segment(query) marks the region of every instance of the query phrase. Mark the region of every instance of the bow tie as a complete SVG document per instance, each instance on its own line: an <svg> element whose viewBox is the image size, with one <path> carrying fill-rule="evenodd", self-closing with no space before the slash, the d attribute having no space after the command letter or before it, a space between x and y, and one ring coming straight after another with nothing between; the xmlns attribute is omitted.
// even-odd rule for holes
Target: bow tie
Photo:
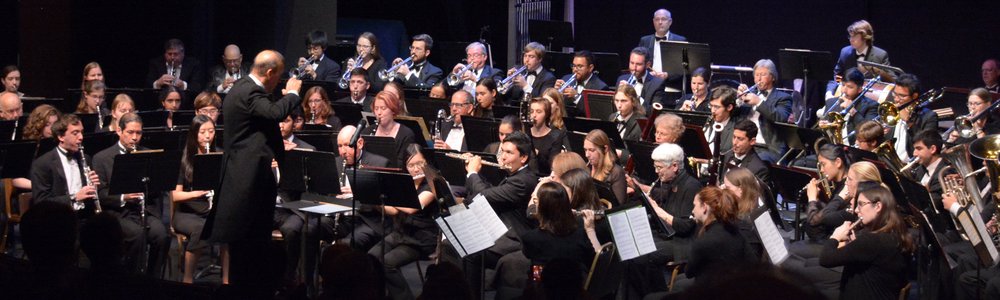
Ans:
<svg viewBox="0 0 1000 300"><path fill-rule="evenodd" d="M420 72L424 65L422 62L421 64L415 65L410 69L414 72Z"/></svg>
<svg viewBox="0 0 1000 300"><path fill-rule="evenodd" d="M80 156L81 155L79 151L73 152L67 151L65 152L61 151L57 151L60 153L64 155L67 159L72 160L79 160Z"/></svg>
<svg viewBox="0 0 1000 300"><path fill-rule="evenodd" d="M767 98L769 94L769 92L765 90L761 91L760 92L760 96L763 98Z"/></svg>
<svg viewBox="0 0 1000 300"><path fill-rule="evenodd" d="M733 157L733 160L732 158L731 162L733 166L738 166L742 163L743 159L738 159L740 158Z"/></svg>
<svg viewBox="0 0 1000 300"><path fill-rule="evenodd" d="M528 71L525 76L536 76L540 73L539 72L535 71Z"/></svg>
<svg viewBox="0 0 1000 300"><path fill-rule="evenodd" d="M662 37L656 37L654 36L655 41L667 41L667 37L666 36Z"/></svg>
<svg viewBox="0 0 1000 300"><path fill-rule="evenodd" d="M857 53L854 55L858 58L865 57L866 55L866 53Z"/></svg>

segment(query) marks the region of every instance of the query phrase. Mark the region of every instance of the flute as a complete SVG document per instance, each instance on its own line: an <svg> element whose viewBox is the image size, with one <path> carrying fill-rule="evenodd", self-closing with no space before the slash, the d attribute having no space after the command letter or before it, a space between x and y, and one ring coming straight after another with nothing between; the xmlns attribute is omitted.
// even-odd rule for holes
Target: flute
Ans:
<svg viewBox="0 0 1000 300"><path fill-rule="evenodd" d="M507 166L499 163L497 163L486 161L482 161L480 162L484 165L491 166L504 170L508 170L511 169ZM461 154L457 153L445 153L445 156L448 157L460 159L466 162L466 163L472 158L470 157L466 157Z"/></svg>

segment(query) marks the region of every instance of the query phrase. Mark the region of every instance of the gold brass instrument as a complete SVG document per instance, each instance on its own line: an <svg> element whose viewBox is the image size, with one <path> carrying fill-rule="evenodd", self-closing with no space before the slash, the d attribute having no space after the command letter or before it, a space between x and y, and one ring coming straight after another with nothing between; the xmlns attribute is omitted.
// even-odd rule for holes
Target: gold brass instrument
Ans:
<svg viewBox="0 0 1000 300"><path fill-rule="evenodd" d="M881 79L881 76L879 75L869 81L858 95L852 100L850 105L838 112L834 110L840 107L841 103L845 96L844 94L836 100L824 113L828 123L818 127L826 134L830 141L837 144L844 143L843 129L847 121L850 116L851 110L855 109L860 101L869 90L871 90L875 83Z"/></svg>
<svg viewBox="0 0 1000 300"><path fill-rule="evenodd" d="M884 141L876 147L873 151L882 161L889 165L892 169L897 170L903 170L904 164L897 155L895 150L891 141Z"/></svg>
<svg viewBox="0 0 1000 300"><path fill-rule="evenodd" d="M515 70L512 74L498 82L497 87L498 85L498 91L502 94L506 94L507 92L512 86L513 81L515 77L520 75L526 71L528 66L523 65Z"/></svg>
<svg viewBox="0 0 1000 300"><path fill-rule="evenodd" d="M983 160L989 181L991 194L996 200L1000 195L1000 167L1000 139L1000 134L993 134L976 140L971 143L969 147L969 154ZM1000 232L1000 222L996 222L1000 219L1000 201L994 201L998 208L995 212L993 217L994 221L993 225L992 232ZM993 235L995 243L1000 235Z"/></svg>
<svg viewBox="0 0 1000 300"><path fill-rule="evenodd" d="M404 65L411 66L414 58L413 54L404 60L399 63L394 65L387 69L378 72L378 77L383 81L388 81L394 77L397 69Z"/></svg>
<svg viewBox="0 0 1000 300"><path fill-rule="evenodd" d="M949 167L954 168L961 177L952 180L961 179L955 184L962 184L966 191L969 195L969 199L966 199L966 203L962 203L962 199L959 197L959 203L966 207L970 202L981 209L983 204L982 198L979 192L981 190L975 178L977 174L988 171L985 167L974 171L969 157L970 152L967 144L961 144L946 149L941 153L941 157L949 162L951 166L946 166L939 174L939 182L941 182L944 188L944 179L940 178L945 174Z"/></svg>
<svg viewBox="0 0 1000 300"><path fill-rule="evenodd" d="M467 63L461 70L455 73L449 74L448 78L447 76L447 81L448 85L454 86L459 85L462 81L461 79L462 75L470 69L472 65L471 63Z"/></svg>
<svg viewBox="0 0 1000 300"><path fill-rule="evenodd" d="M875 120L884 126L882 127L894 127L899 121L899 112L903 109L907 109L911 112L909 117L913 116L912 111L923 108L925 106L935 101L943 96L943 89L934 89L925 93L919 98L915 100L898 107L891 101L885 101L879 104L878 109L878 116ZM957 118L955 124L960 124Z"/></svg>
<svg viewBox="0 0 1000 300"><path fill-rule="evenodd" d="M826 201L833 199L832 189L834 185L826 176L822 171L819 160L817 157L817 162L816 171L819 178L818 178L820 185L820 192L821 190L820 198L825 197ZM814 144L814 150L818 157L820 152L820 148L828 142L821 139Z"/></svg>
<svg viewBox="0 0 1000 300"><path fill-rule="evenodd" d="M958 132L960 137L965 138L970 138L976 136L976 131L973 124L975 123L984 117L989 115L992 111L1000 105L1000 101L994 101L991 105L981 112L973 116L972 113L962 116L956 118L954 122L954 127L949 132L954 130Z"/></svg>
<svg viewBox="0 0 1000 300"><path fill-rule="evenodd" d="M509 170L512 169L508 166L498 163L482 160L481 164L498 168L502 170ZM459 153L452 153L451 152L443 154L447 157L459 159L463 160L467 163L471 158Z"/></svg>

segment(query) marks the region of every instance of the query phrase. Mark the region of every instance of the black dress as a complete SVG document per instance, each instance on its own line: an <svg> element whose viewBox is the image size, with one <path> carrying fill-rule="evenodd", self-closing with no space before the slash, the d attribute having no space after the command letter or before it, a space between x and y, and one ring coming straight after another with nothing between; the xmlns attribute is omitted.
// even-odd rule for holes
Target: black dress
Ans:
<svg viewBox="0 0 1000 300"><path fill-rule="evenodd" d="M688 278L695 278L699 281L710 280L735 266L742 265L752 262L753 258L747 256L747 244L737 225L733 224L727 224L717 221L706 226L703 233L694 240L691 246L690 259L685 269L686 274Z"/></svg>
<svg viewBox="0 0 1000 300"><path fill-rule="evenodd" d="M389 165L386 167L404 168L406 163L407 155L405 150L406 146L415 142L415 133L408 127L402 124L399 124L399 129L395 137L394 136L397 153L395 157L390 156L386 157L391 160ZM374 135L377 128L373 126L365 129L364 135Z"/></svg>
<svg viewBox="0 0 1000 300"><path fill-rule="evenodd" d="M187 235L188 241L185 250L192 251L208 246L208 243L201 240L201 235L210 207L209 198L204 196L182 202L175 203L176 207L172 222L175 231ZM191 182L185 179L183 170L179 174L177 184L182 186L184 191L191 191Z"/></svg>
<svg viewBox="0 0 1000 300"><path fill-rule="evenodd" d="M566 131L561 129L551 128L550 132L544 136L538 137L532 135L533 145L536 152L537 174L548 176L551 172L551 163L554 157L561 152L567 139L566 135Z"/></svg>
<svg viewBox="0 0 1000 300"><path fill-rule="evenodd" d="M579 262L586 268L591 263L595 253L585 230L583 219L577 218L577 229L568 235L560 236L548 231L536 228L527 231L521 236L523 252L525 256L530 260L532 265L544 265L550 261L561 258Z"/></svg>
<svg viewBox="0 0 1000 300"><path fill-rule="evenodd" d="M819 261L821 265L828 268L833 267L844 266L840 286L840 299L897 299L901 289L906 283L906 273L909 256L900 250L901 241L898 236L890 233L873 233L866 230L857 231L855 240L838 249L838 241L831 239L826 240Z"/></svg>

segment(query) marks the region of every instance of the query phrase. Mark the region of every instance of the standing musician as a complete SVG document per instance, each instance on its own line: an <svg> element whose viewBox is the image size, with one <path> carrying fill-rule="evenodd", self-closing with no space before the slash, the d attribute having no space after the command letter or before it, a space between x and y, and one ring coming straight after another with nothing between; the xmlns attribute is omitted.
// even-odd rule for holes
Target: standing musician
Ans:
<svg viewBox="0 0 1000 300"><path fill-rule="evenodd" d="M616 164L616 155L610 140L603 130L596 129L589 132L586 136L583 143L584 152L590 168L590 174L593 179L607 183L610 187L616 198L617 204L625 204L627 201L626 187L627 188L625 171L620 165Z"/></svg>
<svg viewBox="0 0 1000 300"><path fill-rule="evenodd" d="M356 68L350 71L349 88L350 94L346 97L336 100L337 103L350 103L360 105L363 112L372 112L371 105L374 98L369 92L371 87L370 78L368 75L368 71L362 68Z"/></svg>
<svg viewBox="0 0 1000 300"><path fill-rule="evenodd" d="M186 57L185 52L184 43L178 39L170 39L164 43L164 52L162 57L158 57L150 60L146 81L151 84L153 89L160 89L170 85L181 91L191 91L198 92L202 91L202 85L206 82L205 77L205 73L201 65L200 61L192 57Z"/></svg>
<svg viewBox="0 0 1000 300"><path fill-rule="evenodd" d="M847 115L842 115L845 119L845 124L841 124L841 131L842 141L830 141L837 144L853 145L855 137L849 133L855 130L859 125L865 121L875 119L878 115L878 103L866 96L859 97L865 83L863 74L855 68L852 68L846 72L846 80L842 82L842 93L840 97L831 98L827 99L824 107L816 114L823 118L826 111L839 113L845 109L854 106L849 110ZM821 119L818 126L823 127L832 123L826 119ZM855 105L853 101L861 101Z"/></svg>
<svg viewBox="0 0 1000 300"><path fill-rule="evenodd" d="M472 42L465 49L467 64L471 64L471 67L463 73L459 75L461 82L453 87L459 87L473 94L477 83L486 78L492 78L495 82L499 82L502 78L501 74L502 70L496 69L486 63L488 58L486 46L479 42ZM451 74L457 73L466 67L466 64L458 63L452 69Z"/></svg>
<svg viewBox="0 0 1000 300"><path fill-rule="evenodd" d="M919 133L926 130L937 130L938 118L937 113L925 107L916 112L913 104L911 104L904 109L900 109L898 115L898 123L886 132L886 139L895 141L893 145L898 157L904 162L909 160L914 150L914 137ZM917 100L920 96L920 84L919 80L915 75L909 74L902 74L896 80L893 92L894 103L898 108Z"/></svg>
<svg viewBox="0 0 1000 300"><path fill-rule="evenodd" d="M777 89L773 86L779 77L775 64L770 59L761 59L754 65L754 79L757 92L746 93L740 100L752 109L747 118L755 124L759 130L755 139L758 144L754 146L760 149L759 154L762 160L774 163L786 152L788 148L784 139L775 132L775 122L785 122L791 113L792 105L792 96ZM744 94L748 89L745 84L740 84L738 91Z"/></svg>
<svg viewBox="0 0 1000 300"><path fill-rule="evenodd" d="M383 89L385 82L379 80L378 73L387 68L385 59L381 55L381 51L378 45L378 39L372 32L363 32L358 37L356 44L356 54L345 63L346 70L357 69L361 69L367 72L366 78L371 84L371 90L380 91ZM356 56L363 54L362 58L362 62L355 62Z"/></svg>
<svg viewBox="0 0 1000 300"><path fill-rule="evenodd" d="M859 191L856 212L861 223L860 229L855 229L855 222L847 221L837 228L825 242L819 260L820 265L828 267L844 266L840 287L840 299L859 299L863 298L896 299L907 280L906 276L910 257L916 247L905 225L903 218L899 215L896 201L889 189L879 186L875 186Z"/></svg>
<svg viewBox="0 0 1000 300"><path fill-rule="evenodd" d="M389 165L389 159L374 153L364 151L364 137L357 139L357 155L354 148L350 146L351 139L357 129L352 124L342 128L337 137L337 143L339 155L336 159L336 164L342 168L341 173L344 177L343 182L347 184L341 186L341 192L343 196L352 196L351 182L352 178L346 169L349 168L354 169L368 167L385 167ZM353 232L337 241L338 244L351 245L352 239L354 243L352 247L359 250L366 251L382 239L383 233L381 215L374 207L367 205L361 205L359 212L361 222L354 225ZM355 161L357 156L357 164Z"/></svg>
<svg viewBox="0 0 1000 300"><path fill-rule="evenodd" d="M230 282L238 293L250 295L260 295L269 294L273 287L262 274L271 264L261 261L261 257L266 257L270 240L277 192L276 178L270 167L271 160L281 161L284 155L278 123L302 103L298 94L302 82L296 78L288 79L281 100L272 101L269 91L274 91L285 70L283 56L274 50L265 50L255 57L252 73L234 84L223 103L223 111L225 126L223 165L219 189L213 207L208 216L203 235L209 242L229 244L231 263Z"/></svg>
<svg viewBox="0 0 1000 300"><path fill-rule="evenodd" d="M539 97L543 91L547 88L553 87L556 82L556 77L546 69L542 65L546 49L542 44L535 42L531 42L525 46L522 61L525 71L513 78L513 85L506 93L508 105L521 102L525 93L529 94L531 98ZM507 76L513 75L517 68L512 68L507 71Z"/></svg>
<svg viewBox="0 0 1000 300"><path fill-rule="evenodd" d="M582 50L574 53L572 64L572 73L562 77L562 79L556 80L554 87L562 93L565 99L572 99L572 106L576 107L581 99L581 94L584 89L597 90L604 90L608 88L607 84L603 82L600 78L594 76L595 62L594 56L590 51ZM564 85L573 77L573 84L569 86Z"/></svg>
<svg viewBox="0 0 1000 300"><path fill-rule="evenodd" d="M635 90L631 85L625 84L619 84L616 92L614 96L614 105L618 111L608 116L608 121L616 123L619 136L624 140L640 141L642 134L642 129L638 121L640 119L645 119L646 112L644 108L640 103Z"/></svg>
<svg viewBox="0 0 1000 300"><path fill-rule="evenodd" d="M710 77L708 71L704 67L700 67L691 72L690 86L692 93L686 95L678 101L676 109L680 110L689 111L710 112L709 101L712 97L708 89L708 81Z"/></svg>
<svg viewBox="0 0 1000 300"><path fill-rule="evenodd" d="M83 141L83 127L78 117L72 114L64 114L52 126L52 132L59 142L56 148L40 156L32 163L30 176L33 198L32 202L36 204L45 201L51 201L72 205L73 209L85 215L93 214L94 206L83 204L87 201L93 201L98 199L97 189L101 184L99 176L93 170L85 174L82 163L85 155L80 149Z"/></svg>
<svg viewBox="0 0 1000 300"><path fill-rule="evenodd" d="M433 44L433 39L428 34L418 34L412 38L412 42L409 51L410 56L413 57L411 64L404 64L397 68L394 80L401 82L406 88L428 89L440 81L443 75L443 71L439 68L431 64L427 59L431 52ZM395 58L392 63L394 65L401 63L405 59L401 58Z"/></svg>
<svg viewBox="0 0 1000 300"><path fill-rule="evenodd" d="M533 98L530 103L532 126L530 129L530 135L534 149L537 160L537 174L549 174L551 170L551 164L552 158L565 148L568 143L566 130L550 127L550 120L553 110L551 102L543 98Z"/></svg>
<svg viewBox="0 0 1000 300"><path fill-rule="evenodd" d="M377 119L378 126L369 126L365 131L365 135L369 135L394 138L398 151L397 156L390 158L390 166L402 166L406 160L405 148L401 146L414 143L415 135L411 129L395 121L394 118L402 112L402 108L398 97L395 93L384 91L377 94L372 104L372 109Z"/></svg>
<svg viewBox="0 0 1000 300"><path fill-rule="evenodd" d="M457 90L451 97L450 109L453 122L442 122L440 130L440 137L434 137L434 149L441 149L459 150L463 152L467 152L466 136L462 124L462 116L470 116L476 104L471 97L473 96L464 90Z"/></svg>
<svg viewBox="0 0 1000 300"><path fill-rule="evenodd" d="M758 130L755 124L748 120L742 120L735 124L732 131L732 152L728 153L722 155L722 170L719 175L724 176L729 168L740 167L749 169L758 178L763 182L770 183L768 164L760 157L754 145Z"/></svg>
<svg viewBox="0 0 1000 300"><path fill-rule="evenodd" d="M653 76L649 70L651 65L649 50L645 47L639 46L631 50L629 57L628 73L619 76L617 80L618 84L624 83L633 85L639 97L640 102L647 112L652 111L652 103L662 103L665 94L664 87L664 80L658 76Z"/></svg>
<svg viewBox="0 0 1000 300"><path fill-rule="evenodd" d="M325 31L318 30L314 30L305 35L305 41L308 57L299 57L298 62L299 67L305 67L304 72L301 76L301 79L331 82L335 82L339 80L341 74L340 65L325 56L325 52L328 46L328 38Z"/></svg>
<svg viewBox="0 0 1000 300"><path fill-rule="evenodd" d="M849 45L842 48L840 52L838 60L834 68L834 77L838 79L845 77L849 69L860 67L864 73L871 73L869 77L874 77L874 72L870 72L867 67L863 67L858 64L858 61L866 61L880 64L889 65L888 53L884 50L873 45L873 29L870 23L865 20L860 20L851 24L847 29L849 36ZM875 72L881 72L880 70L874 69Z"/></svg>
<svg viewBox="0 0 1000 300"><path fill-rule="evenodd" d="M662 60L659 41L688 41L685 37L669 31L673 21L670 11L660 8L654 12L652 21L654 28L654 34L641 37L638 46L646 48L652 55L652 68L651 75L655 76L661 79L667 79L668 75L662 68Z"/></svg>
<svg viewBox="0 0 1000 300"><path fill-rule="evenodd" d="M102 69L99 63L93 61L86 64L84 68L81 84L81 86L87 81L93 80L104 81L104 77Z"/></svg>
<svg viewBox="0 0 1000 300"><path fill-rule="evenodd" d="M98 190L102 209L118 212L126 248L126 266L134 268L148 263L146 270L146 275L159 277L170 247L170 237L162 220L162 212L163 198L159 193L147 196L142 193L120 194L110 194L110 184L100 186ZM94 156L94 168L102 182L110 183L113 175L115 156L148 149L139 145L143 133L141 117L134 113L130 113L122 116L119 120L118 128L116 132L119 138L118 143L101 151ZM149 244L147 262L137 260L145 250L145 243ZM145 225L142 219L143 210L145 210Z"/></svg>

